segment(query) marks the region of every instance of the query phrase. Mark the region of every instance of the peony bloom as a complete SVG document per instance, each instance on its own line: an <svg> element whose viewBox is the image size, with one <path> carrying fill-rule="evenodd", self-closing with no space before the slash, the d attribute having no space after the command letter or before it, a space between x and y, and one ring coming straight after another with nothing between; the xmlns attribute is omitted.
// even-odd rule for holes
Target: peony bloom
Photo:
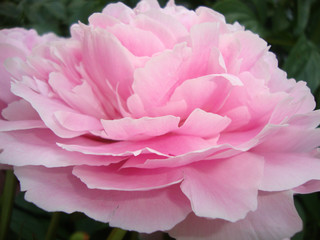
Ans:
<svg viewBox="0 0 320 240"><path fill-rule="evenodd" d="M146 233L165 231L178 240L278 240L290 237L302 229L302 225L293 203L293 194L320 191L320 159L317 151L320 141L320 131L316 128L320 121L320 111L314 111L315 101L305 82L287 79L286 74L278 68L275 55L268 51L267 43L256 35L237 24L226 24L224 16L204 6L192 12L171 1L162 9L155 0L142 0L134 10L121 3L108 5L102 12L93 14L86 25L80 23L71 26L71 37L66 39L47 38L32 45L32 49L20 55L13 50L30 46L28 38L6 42L10 47L5 64L8 74L1 68L1 75L11 76L11 93L8 88L9 77L2 78L1 99L10 96L8 107L3 108L0 124L0 163L13 166L27 200L48 211L83 212L90 217L117 227ZM17 30L3 30L8 38Z"/></svg>

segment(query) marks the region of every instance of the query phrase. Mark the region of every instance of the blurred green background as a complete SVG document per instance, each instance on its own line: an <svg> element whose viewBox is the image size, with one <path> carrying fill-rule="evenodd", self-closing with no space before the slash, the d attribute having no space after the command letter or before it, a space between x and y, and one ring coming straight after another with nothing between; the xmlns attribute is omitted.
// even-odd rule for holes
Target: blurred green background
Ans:
<svg viewBox="0 0 320 240"><path fill-rule="evenodd" d="M176 0L176 4L183 5L191 9L195 9L200 5L210 7L224 14L229 24L237 21L253 32L257 33L271 45L271 50L277 55L280 67L288 73L288 77L306 81L317 101L317 109L320 105L320 0L218 0L214 1L202 0ZM117 1L95 0L14 0L8 1L0 0L0 29L18 26L28 28L34 28L41 34L47 32L54 32L61 36L69 36L69 26L79 20L86 24L88 16L94 12L101 11L106 4ZM25 201L22 193L18 193L15 199L9 235L9 239L30 240L41 240L46 238L46 234L51 220L59 219L59 226L56 232L56 239L84 240L88 239L95 240L106 239L111 230L108 225L94 221L79 213L70 214L58 213L48 213ZM320 198L318 193L295 197L296 206L304 222L304 231L296 235L292 240L320 240ZM131 7L135 6L138 1L134 0L121 1ZM127 233L125 239L137 239L137 233ZM167 1L159 0L163 7ZM167 235L164 239L170 239Z"/></svg>

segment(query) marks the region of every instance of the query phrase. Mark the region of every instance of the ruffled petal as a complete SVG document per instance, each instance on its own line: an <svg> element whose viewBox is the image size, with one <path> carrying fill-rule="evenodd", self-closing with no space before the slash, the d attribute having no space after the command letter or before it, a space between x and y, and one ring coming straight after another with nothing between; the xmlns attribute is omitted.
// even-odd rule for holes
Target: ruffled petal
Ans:
<svg viewBox="0 0 320 240"><path fill-rule="evenodd" d="M245 217L248 212L256 210L257 202L258 188L262 177L263 165L263 161L261 157L248 153L244 153L237 156L223 160L217 160L205 161L194 164L184 170L184 179L181 185L181 188L185 195L190 199L193 211L197 216L209 218L220 218L234 222Z"/></svg>
<svg viewBox="0 0 320 240"><path fill-rule="evenodd" d="M170 231L169 234L179 240L263 240L278 240L292 237L297 232L301 231L302 227L302 222L294 206L292 192L282 192L266 193L260 192L258 199L258 208L255 212L250 212L245 219L232 223L222 220L212 220L198 217L193 214L189 215L186 220L179 224Z"/></svg>
<svg viewBox="0 0 320 240"><path fill-rule="evenodd" d="M187 199L181 192L178 186L174 185L167 188L148 191L106 191L94 189L89 189L76 177L72 175L71 168L49 168L25 166L27 167L15 167L15 173L21 183L21 190L26 192L25 196L26 200L34 203L40 207L49 211L63 211L69 213L76 211L82 211L90 217L103 222L109 222L110 226L141 232L151 233L157 230L168 230L181 221L189 214L191 210Z"/></svg>

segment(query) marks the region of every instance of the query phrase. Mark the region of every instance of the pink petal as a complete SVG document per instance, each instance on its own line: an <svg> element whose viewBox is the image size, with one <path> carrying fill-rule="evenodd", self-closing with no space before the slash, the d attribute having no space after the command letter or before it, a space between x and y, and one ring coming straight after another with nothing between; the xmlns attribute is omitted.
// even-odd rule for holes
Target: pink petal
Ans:
<svg viewBox="0 0 320 240"><path fill-rule="evenodd" d="M11 121L1 120L0 118L0 131L4 131L3 132L7 131L20 130L38 128L47 128L44 123L40 120L25 120Z"/></svg>
<svg viewBox="0 0 320 240"><path fill-rule="evenodd" d="M193 26L190 31L190 35L192 48L192 63L191 67L188 72L189 78L195 78L201 76L207 75L210 65L209 59L211 54L212 47L217 47L219 42L219 26L217 23L209 22L198 24ZM218 72L213 72L216 73Z"/></svg>
<svg viewBox="0 0 320 240"><path fill-rule="evenodd" d="M136 94L138 94L144 105L147 109L156 106L164 105L168 100L174 89L185 79L181 79L181 72L188 67L188 58L190 57L191 49L185 46L185 44L181 44L176 46L173 50L169 50L165 51L154 57L149 61L146 64L143 68L140 68L135 71L134 76L133 89Z"/></svg>
<svg viewBox="0 0 320 240"><path fill-rule="evenodd" d="M241 71L245 71L250 70L252 66L256 63L256 61L260 59L263 54L268 51L267 43L261 38L256 34L255 34L250 31L239 31L235 33L234 34L233 38L239 40L241 47L240 56L238 56L242 59L241 70Z"/></svg>
<svg viewBox="0 0 320 240"><path fill-rule="evenodd" d="M306 194L310 193L319 192L320 190L320 181L318 180L312 180L292 190L296 193Z"/></svg>
<svg viewBox="0 0 320 240"><path fill-rule="evenodd" d="M58 121L60 125L69 130L73 131L82 132L98 130L102 130L102 126L99 120L93 117L86 115L78 113L62 111L57 111L53 113L54 117L57 121Z"/></svg>
<svg viewBox="0 0 320 240"><path fill-rule="evenodd" d="M185 81L178 86L173 93L169 101L177 101L182 100L186 102L187 108L183 109L184 111L183 117L187 117L195 108L200 108L206 111L209 111L214 113L218 111L225 102L233 87L234 86L241 86L242 82L235 76L226 74L213 74L193 79L189 79Z"/></svg>
<svg viewBox="0 0 320 240"><path fill-rule="evenodd" d="M297 232L302 231L302 222L294 206L292 194L291 192L284 192L266 193L260 192L258 199L258 209L253 212L249 212L246 218L233 223L222 220L212 220L198 217L193 214L189 215L186 220L176 226L173 230L169 231L170 235L174 237L178 240L235 240L278 240L292 237Z"/></svg>
<svg viewBox="0 0 320 240"><path fill-rule="evenodd" d="M109 4L103 9L102 13L106 15L111 16L115 18L120 20L125 23L129 23L135 15L132 9L121 2L117 2L119 3L113 3Z"/></svg>
<svg viewBox="0 0 320 240"><path fill-rule="evenodd" d="M38 114L26 100L20 99L20 100L12 102L4 109L2 111L2 116L6 119L11 121L22 120L40 120L40 118Z"/></svg>
<svg viewBox="0 0 320 240"><path fill-rule="evenodd" d="M181 182L183 178L183 174L181 170L173 169L153 169L155 170L147 169L139 169L133 168L119 169L119 166L114 165L106 167L101 167L79 166L75 167L72 173L79 178L83 182L91 189L111 190L128 191L142 191L163 188Z"/></svg>
<svg viewBox="0 0 320 240"><path fill-rule="evenodd" d="M48 98L35 92L31 89L21 83L14 83L12 86L12 91L19 96L23 98L31 104L33 108L37 111L42 119L46 125L60 137L70 138L81 135L88 131L73 131L63 127L62 125L58 123L54 115L56 111L75 112L67 106L60 100L56 99Z"/></svg>
<svg viewBox="0 0 320 240"><path fill-rule="evenodd" d="M137 119L127 118L108 120L100 120L103 126L106 134L106 138L116 140L126 140L139 139L139 140L156 136L160 136L170 132L177 129L179 122L180 118L172 116L165 116L161 117L153 118L145 117Z"/></svg>
<svg viewBox="0 0 320 240"><path fill-rule="evenodd" d="M297 114L292 117L288 120L288 123L291 125L297 126L305 128L311 128L311 129L315 128L319 125L320 119L320 110L316 110L314 111L309 113L303 114Z"/></svg>
<svg viewBox="0 0 320 240"><path fill-rule="evenodd" d="M298 153L309 152L320 146L320 129L305 129L297 127L287 125L283 125L276 134L264 139L261 144L255 147L254 151L262 154L269 153Z"/></svg>
<svg viewBox="0 0 320 240"><path fill-rule="evenodd" d="M109 222L111 226L142 232L150 233L157 230L166 230L170 229L179 222L183 220L191 210L188 201L182 193L176 184L167 188L149 191L106 191L95 189L89 189L77 178L71 174L71 168L55 168L33 167L29 166L21 168L16 167L14 171L21 183L21 190L26 192L25 198L47 211L63 211L69 213L80 210L92 218L104 222Z"/></svg>
<svg viewBox="0 0 320 240"><path fill-rule="evenodd" d="M125 99L131 94L131 85L133 81L133 72L136 66L140 66L141 61L132 54L121 44L119 40L110 33L100 28L92 29L89 27L83 26L84 36L82 50L84 67L90 78L94 80L95 85L103 90L104 94L111 94L108 98L114 101L116 100L113 89L117 89L121 97ZM109 89L111 85L112 89Z"/></svg>
<svg viewBox="0 0 320 240"><path fill-rule="evenodd" d="M48 130L39 130L33 129L29 131L16 131L8 133L0 132L0 145L3 150L0 155L0 163L18 166L34 165L50 167L60 167L74 165L80 165L82 164L100 166L122 161L125 158L121 157L93 156L88 156L80 153L67 151L62 149L56 145L56 141L62 141L63 140L58 138Z"/></svg>
<svg viewBox="0 0 320 240"><path fill-rule="evenodd" d="M93 89L88 82L78 79L79 83L74 83L72 79L69 78L63 74L58 72L52 72L49 76L49 83L51 87L58 96L67 104L74 109L85 114L98 118L107 117L104 111L104 107L113 108L112 104L103 102L103 106L100 100L96 95Z"/></svg>
<svg viewBox="0 0 320 240"><path fill-rule="evenodd" d="M119 39L123 46L127 48L130 52L137 56L151 56L156 53L165 50L165 46L163 44L160 39L151 32L147 31L131 26L121 24L117 24L111 28L108 28L108 31L115 35Z"/></svg>
<svg viewBox="0 0 320 240"><path fill-rule="evenodd" d="M95 27L99 27L105 29L110 26L112 26L118 23L120 23L120 20L116 19L116 18L109 15L108 15L101 13L93 13L89 18L88 20L90 25Z"/></svg>
<svg viewBox="0 0 320 240"><path fill-rule="evenodd" d="M138 141L127 141L113 142L109 143L107 142L99 142L90 140L86 138L78 138L74 141L66 144L62 143L57 144L68 151L74 151L81 152L87 154L93 155L120 156L137 156L143 153L154 153L161 156L178 155L193 151L209 148L211 146L210 142L198 137L192 136L170 135L164 135L166 136L155 137L151 139L144 140Z"/></svg>
<svg viewBox="0 0 320 240"><path fill-rule="evenodd" d="M204 138L208 138L216 136L221 132L230 124L231 120L227 117L223 117L219 115L211 113L206 112L198 108L192 112L186 120L184 124L178 130L174 131L181 134L188 135L199 136Z"/></svg>
<svg viewBox="0 0 320 240"><path fill-rule="evenodd" d="M19 48L6 43L0 43L0 53L1 51L0 60L0 71L1 75L0 82L1 87L0 90L0 100L5 101L3 102L9 103L13 101L18 99L15 95L11 93L10 88L11 77L12 77L6 69L4 64L7 59L10 58L16 57L18 58L25 59L25 52L20 49Z"/></svg>
<svg viewBox="0 0 320 240"><path fill-rule="evenodd" d="M234 222L245 217L249 211L257 210L257 199L258 189L262 175L263 167L263 163L262 158L256 155L248 153L244 153L228 159L200 162L189 167L184 170L184 179L181 185L181 188L185 195L190 199L193 211L198 216L212 218L220 218Z"/></svg>
<svg viewBox="0 0 320 240"><path fill-rule="evenodd" d="M134 165L134 167L143 168L148 168L150 169L166 167L173 168L177 167L184 166L204 160L210 160L215 159L228 158L236 155L242 152L242 150L234 149L228 144L222 145L218 145L212 146L211 143L210 147L198 150L191 151L182 155L172 156L166 158L154 157L138 163L137 165Z"/></svg>
<svg viewBox="0 0 320 240"><path fill-rule="evenodd" d="M311 180L320 180L320 159L303 154L295 153L264 153L265 163L263 177L260 188L261 190L270 191L277 191L288 190L299 186Z"/></svg>

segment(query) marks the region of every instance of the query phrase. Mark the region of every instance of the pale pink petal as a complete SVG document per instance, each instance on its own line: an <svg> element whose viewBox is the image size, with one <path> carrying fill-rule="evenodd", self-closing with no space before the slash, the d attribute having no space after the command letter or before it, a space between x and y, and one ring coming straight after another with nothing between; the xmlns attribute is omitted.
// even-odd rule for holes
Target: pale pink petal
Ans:
<svg viewBox="0 0 320 240"><path fill-rule="evenodd" d="M11 102L6 108L2 110L2 116L6 119L11 121L24 120L40 120L40 118L38 114L26 100L20 99L21 100Z"/></svg>
<svg viewBox="0 0 320 240"><path fill-rule="evenodd" d="M241 48L240 54L239 56L242 60L241 67L240 71L245 71L250 70L252 66L256 63L256 61L260 59L263 54L268 50L267 46L267 42L265 41L256 34L255 34L250 31L239 31L235 33L234 34L234 38L235 38L239 41Z"/></svg>
<svg viewBox="0 0 320 240"><path fill-rule="evenodd" d="M139 162L133 166L140 168L149 168L149 169L166 167L169 168L173 168L182 166L186 166L186 165L204 160L208 160L225 158L229 158L238 154L245 150L231 148L233 147L225 143L225 145L210 146L210 147L198 150L194 150L187 153L175 156L171 156L166 158L161 158L157 156L153 158L147 159L145 161Z"/></svg>
<svg viewBox="0 0 320 240"><path fill-rule="evenodd" d="M183 178L183 173L181 169L168 169L164 168L160 169L139 169L133 168L119 169L119 165L112 165L107 167L79 166L75 167L72 172L76 176L83 182L91 189L111 190L128 191L143 191L162 188L181 182Z"/></svg>
<svg viewBox="0 0 320 240"><path fill-rule="evenodd" d="M154 153L161 156L170 156L178 155L194 151L208 148L211 146L210 142L203 139L199 137L192 136L172 135L168 134L170 135L166 135L145 140L137 141L130 141L110 142L112 143L105 142L101 142L93 141L89 139L85 138L79 138L72 143L64 144L62 143L58 145L67 150L72 151L76 151L92 155L130 156L134 155L136 156L142 153Z"/></svg>
<svg viewBox="0 0 320 240"><path fill-rule="evenodd" d="M264 170L263 177L260 188L261 190L270 191L279 191L291 189L299 186L311 180L320 180L320 159L303 154L295 153L264 153L263 156L265 160Z"/></svg>
<svg viewBox="0 0 320 240"><path fill-rule="evenodd" d="M47 128L44 123L40 120L25 120L11 121L1 120L0 118L0 131L4 131L2 132L8 131L21 130L25 129L42 128Z"/></svg>
<svg viewBox="0 0 320 240"><path fill-rule="evenodd" d="M154 20L158 23L159 23L169 31L172 35L174 39L174 44L176 44L184 41L185 39L189 34L189 33L185 26L179 21L176 18L157 9L154 8L147 11L142 14L150 19L147 20ZM171 48L175 45L166 45L167 48ZM143 27L145 27L140 25L139 28L140 26L143 30ZM160 36L156 34L160 39L161 35ZM141 15L137 16L140 17Z"/></svg>
<svg viewBox="0 0 320 240"><path fill-rule="evenodd" d="M142 63L122 45L119 40L110 33L100 28L92 29L92 28L83 26L84 36L82 49L84 68L90 77L98 87L102 88L105 94L112 94L109 98L114 100L115 102L116 98L113 99L114 94L110 86L115 89L117 88L120 96L126 99L130 94L130 87L133 81L133 72L135 67L140 65ZM110 85L108 87L107 81Z"/></svg>
<svg viewBox="0 0 320 240"><path fill-rule="evenodd" d="M54 118L58 121L60 125L69 130L73 131L82 132L98 130L102 130L103 129L102 125L99 120L93 117L86 115L78 113L62 111L57 111L53 113Z"/></svg>
<svg viewBox="0 0 320 240"><path fill-rule="evenodd" d="M244 127L248 124L251 118L251 115L247 106L240 106L223 113L221 111L220 114L227 116L230 120L231 118L231 122L228 126L226 130L226 131L230 131Z"/></svg>
<svg viewBox="0 0 320 240"><path fill-rule="evenodd" d="M283 125L276 134L274 134L268 138L267 138L257 146L255 147L254 151L262 154L267 153L279 153L277 152L284 153L303 153L303 152L307 153L311 151L320 145L320 129L305 129L293 126L287 125Z"/></svg>
<svg viewBox="0 0 320 240"><path fill-rule="evenodd" d="M123 228L125 229L149 233L159 230L168 230L181 221L189 214L191 210L187 199L181 192L178 186L174 185L163 189L147 191L135 191L131 192L125 191L106 191L94 189L89 189L76 177L72 175L71 168L55 168L33 167L30 166L26 167L16 167L14 171L21 183L21 190L26 192L25 199L31 201L40 207L49 211L63 211L69 213L76 211L82 211L92 218L104 222L109 222L110 226Z"/></svg>
<svg viewBox="0 0 320 240"><path fill-rule="evenodd" d="M293 190L295 193L306 194L310 193L319 192L320 190L320 181L318 180L312 180L298 187L293 189Z"/></svg>
<svg viewBox="0 0 320 240"><path fill-rule="evenodd" d="M320 110L317 110L312 112L304 114L297 114L292 117L288 120L288 124L301 127L309 128L311 129L315 128L319 125L320 119Z"/></svg>
<svg viewBox="0 0 320 240"><path fill-rule="evenodd" d="M137 69L134 74L134 81L132 86L135 93L138 94L143 103L146 108L152 108L153 106L157 106L164 105L168 100L174 89L185 79L181 79L181 72L188 67L188 59L191 53L189 48L184 44L180 44L182 45L178 45L172 50L165 51L158 55L154 57L146 63L145 67Z"/></svg>
<svg viewBox="0 0 320 240"><path fill-rule="evenodd" d="M209 60L211 53L212 48L218 46L219 42L219 23L207 22L193 26L190 31L190 35L192 48L192 64L188 72L189 78L194 78L208 74L213 72L209 72L210 64ZM212 73L217 73L216 71Z"/></svg>
<svg viewBox="0 0 320 240"><path fill-rule="evenodd" d="M211 218L220 218L234 222L245 217L248 212L256 210L257 206L257 202L258 188L262 177L263 165L262 157L248 153L244 153L228 159L207 161L200 162L192 165L184 170L184 179L181 185L181 188L185 195L190 199L193 211L197 216Z"/></svg>
<svg viewBox="0 0 320 240"><path fill-rule="evenodd" d="M127 6L121 2L117 2L119 3L113 3L109 4L103 9L102 13L106 15L111 16L115 18L120 20L125 23L129 23L131 20L135 15L132 9Z"/></svg>
<svg viewBox="0 0 320 240"><path fill-rule="evenodd" d="M30 131L18 131L6 133L0 133L0 145L3 150L0 155L0 163L2 163L17 166L33 165L51 167L59 167L85 164L88 165L100 166L122 161L125 158L121 157L95 156L89 157L81 153L65 151L55 144L57 143L55 142L63 140L58 138L48 130L36 130L34 129Z"/></svg>
<svg viewBox="0 0 320 240"><path fill-rule="evenodd" d="M88 22L89 22L91 26L98 27L105 29L110 26L112 26L121 22L121 21L116 18L112 16L100 13L94 13L89 17Z"/></svg>
<svg viewBox="0 0 320 240"><path fill-rule="evenodd" d="M115 35L121 42L123 46L127 48L130 52L137 56L151 56L156 53L165 50L165 47L158 37L151 32L125 25L121 24L118 24L108 29L108 31Z"/></svg>
<svg viewBox="0 0 320 240"><path fill-rule="evenodd" d="M137 5L134 10L135 10L136 13L140 13L149 11L154 8L156 9L160 9L160 6L157 0L141 0Z"/></svg>
<svg viewBox="0 0 320 240"><path fill-rule="evenodd" d="M180 120L180 118L172 116L165 116L161 117L153 118L146 117L137 119L127 118L118 119L112 120L100 120L103 126L106 134L106 138L114 140L126 140L139 139L139 140L156 136L160 136L170 132L174 130L178 129L178 125Z"/></svg>
<svg viewBox="0 0 320 240"><path fill-rule="evenodd" d="M65 128L58 123L55 118L53 114L57 111L75 112L67 106L60 100L47 98L46 96L43 96L35 92L31 89L24 85L20 83L14 83L12 86L12 91L17 95L23 98L31 104L34 109L38 112L41 118L48 127L55 132L58 136L63 137L70 138L84 134L87 131L72 131Z"/></svg>
<svg viewBox="0 0 320 240"><path fill-rule="evenodd" d="M218 111L223 105L226 101L233 87L242 85L240 79L235 76L227 74L212 74L193 79L186 80L177 87L171 96L170 101L185 101L187 105L187 109L184 109L184 117L186 117L196 108L200 108L206 111L209 111L214 113Z"/></svg>
<svg viewBox="0 0 320 240"><path fill-rule="evenodd" d="M211 113L209 113L197 108L192 112L181 127L177 130L175 132L180 134L198 136L205 138L208 138L216 136L221 132L230 124L231 120L227 117L223 117L219 115Z"/></svg>
<svg viewBox="0 0 320 240"><path fill-rule="evenodd" d="M260 192L258 199L258 208L256 211L248 213L247 217L234 223L222 220L212 220L198 217L193 214L189 215L186 220L176 226L173 230L169 231L170 235L174 237L178 240L232 240L278 240L291 237L296 233L302 230L302 222L294 206L292 192L282 192L268 193Z"/></svg>
<svg viewBox="0 0 320 240"><path fill-rule="evenodd" d="M25 55L23 51L20 49L16 47L6 43L0 43L0 53L1 51L0 60L0 72L1 76L0 81L1 88L0 89L0 100L4 101L5 103L9 103L18 99L18 97L11 93L10 90L11 75L9 73L6 69L4 64L7 59L9 58L16 57L20 57L21 59L25 59Z"/></svg>

